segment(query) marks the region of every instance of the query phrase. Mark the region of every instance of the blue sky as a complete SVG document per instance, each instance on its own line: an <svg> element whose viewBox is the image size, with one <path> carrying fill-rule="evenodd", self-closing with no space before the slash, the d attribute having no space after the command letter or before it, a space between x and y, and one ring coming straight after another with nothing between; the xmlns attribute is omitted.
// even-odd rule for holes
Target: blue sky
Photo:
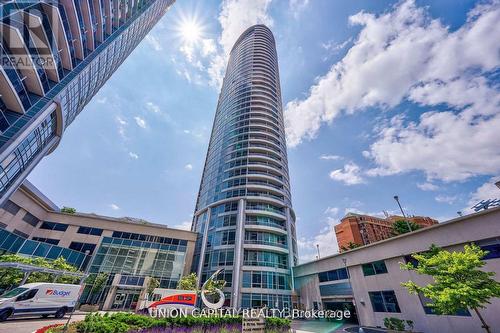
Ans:
<svg viewBox="0 0 500 333"><path fill-rule="evenodd" d="M251 24L262 23L270 26L276 36L289 149L289 163L294 208L298 217L297 230L302 261L313 258L318 243L323 256L337 251L333 227L347 211L380 214L384 211L398 213L393 197L397 193L408 214L432 216L442 221L455 216L480 199L499 197L500 193L493 184L500 173L500 123L499 64L500 6L498 2L450 1L348 1L250 0L194 1L184 0L176 3L100 91L65 133L58 149L39 164L28 178L57 204L74 207L79 211L120 217L130 216L178 227L189 227L198 189L221 81L230 48L241 32Z"/></svg>

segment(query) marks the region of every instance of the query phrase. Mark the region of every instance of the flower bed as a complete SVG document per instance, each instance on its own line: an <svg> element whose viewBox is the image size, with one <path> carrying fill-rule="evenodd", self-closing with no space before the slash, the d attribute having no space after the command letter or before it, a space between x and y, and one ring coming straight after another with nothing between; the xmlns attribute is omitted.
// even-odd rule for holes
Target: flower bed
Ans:
<svg viewBox="0 0 500 333"><path fill-rule="evenodd" d="M237 333L242 331L242 318L238 316L212 317L195 317L191 316L175 318L164 318L160 319L154 318L148 316L128 313L115 313L110 315L88 314L84 320L70 324L68 329L68 333L220 333ZM266 321L266 332L273 333L281 333L288 332L290 327L290 320L275 318L268 318ZM62 333L62 327L53 327L46 331L48 333Z"/></svg>
<svg viewBox="0 0 500 333"><path fill-rule="evenodd" d="M57 327L65 325L63 324L53 324L51 325L50 325L40 328L35 331L35 333L46 333L50 330Z"/></svg>

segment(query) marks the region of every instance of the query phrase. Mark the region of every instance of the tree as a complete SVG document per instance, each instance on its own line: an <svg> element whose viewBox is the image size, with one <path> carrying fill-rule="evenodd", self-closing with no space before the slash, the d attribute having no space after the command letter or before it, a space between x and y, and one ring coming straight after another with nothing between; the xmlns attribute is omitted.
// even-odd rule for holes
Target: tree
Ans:
<svg viewBox="0 0 500 333"><path fill-rule="evenodd" d="M410 232L409 228L408 230L408 226L409 224L412 232L421 228L421 226L414 222L402 220L398 220L393 223L392 228L393 226L393 235L395 236L403 234Z"/></svg>
<svg viewBox="0 0 500 333"><path fill-rule="evenodd" d="M206 293L210 295L216 295L217 293L216 291L217 289L222 291L226 284L226 281L224 280L209 280L205 285L205 289Z"/></svg>
<svg viewBox="0 0 500 333"><path fill-rule="evenodd" d="M198 279L196 273L192 273L185 276L180 279L178 284L177 289L184 290L198 290L198 282L197 284ZM215 290L217 289L221 290L225 287L226 281L224 280L208 280L205 285L205 292L209 294L216 294Z"/></svg>
<svg viewBox="0 0 500 333"><path fill-rule="evenodd" d="M86 286L91 285L91 288L89 292L89 296L91 300L90 304L95 304L94 300L94 296L100 294L100 293L104 288L109 277L109 274L100 272L102 273L95 274L91 274L85 281ZM100 298L98 297L97 297L96 301Z"/></svg>
<svg viewBox="0 0 500 333"><path fill-rule="evenodd" d="M432 308L436 314L454 314L461 310L469 308L475 311L480 320L486 332L491 333L489 328L478 309L485 308L492 298L500 297L500 282L493 280L494 272L487 272L480 270L486 263L481 259L488 253L475 245L464 245L464 251L458 252L449 252L432 245L429 252L421 254L413 254L412 257L418 261L417 267L410 263L400 265L402 269L415 271L420 274L432 276L434 282L421 287L411 280L402 284L412 294L422 294L433 302L425 305Z"/></svg>
<svg viewBox="0 0 500 333"><path fill-rule="evenodd" d="M161 285L160 284L159 280L153 277L150 277L146 290L147 295L148 294L152 294L155 288L157 288Z"/></svg>
<svg viewBox="0 0 500 333"><path fill-rule="evenodd" d="M63 213L71 214L75 214L76 213L76 209L75 208L63 206L60 211Z"/></svg>
<svg viewBox="0 0 500 333"><path fill-rule="evenodd" d="M341 251L346 251L354 249L362 246L362 245L355 243L351 242L350 241L346 247L342 246L341 249Z"/></svg>
<svg viewBox="0 0 500 333"><path fill-rule="evenodd" d="M197 277L196 273L192 273L190 274L182 277L179 281L177 287L177 289L182 290L197 290L198 286L197 281Z"/></svg>

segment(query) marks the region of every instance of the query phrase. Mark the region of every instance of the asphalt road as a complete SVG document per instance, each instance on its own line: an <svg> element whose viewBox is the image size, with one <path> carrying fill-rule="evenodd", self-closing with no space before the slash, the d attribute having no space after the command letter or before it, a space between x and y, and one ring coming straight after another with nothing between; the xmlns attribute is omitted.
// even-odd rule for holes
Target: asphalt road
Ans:
<svg viewBox="0 0 500 333"><path fill-rule="evenodd" d="M35 331L36 329L53 324L60 323L66 323L70 315L66 315L63 319L56 319L52 317L44 318L39 317L25 318L20 318L10 319L4 322L0 322L0 333L30 333ZM83 320L85 316L84 314L74 314L70 322Z"/></svg>

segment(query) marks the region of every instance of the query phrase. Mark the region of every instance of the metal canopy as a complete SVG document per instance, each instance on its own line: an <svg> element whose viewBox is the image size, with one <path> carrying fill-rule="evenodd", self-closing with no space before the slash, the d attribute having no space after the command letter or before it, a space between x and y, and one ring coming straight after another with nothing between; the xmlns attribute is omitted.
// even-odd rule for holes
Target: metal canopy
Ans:
<svg viewBox="0 0 500 333"><path fill-rule="evenodd" d="M83 278L89 274L78 272L73 272L62 270L52 269L44 267L26 264L13 262L0 262L0 268L11 268L18 269L25 273L39 272L43 273L47 273L57 275L62 275Z"/></svg>

